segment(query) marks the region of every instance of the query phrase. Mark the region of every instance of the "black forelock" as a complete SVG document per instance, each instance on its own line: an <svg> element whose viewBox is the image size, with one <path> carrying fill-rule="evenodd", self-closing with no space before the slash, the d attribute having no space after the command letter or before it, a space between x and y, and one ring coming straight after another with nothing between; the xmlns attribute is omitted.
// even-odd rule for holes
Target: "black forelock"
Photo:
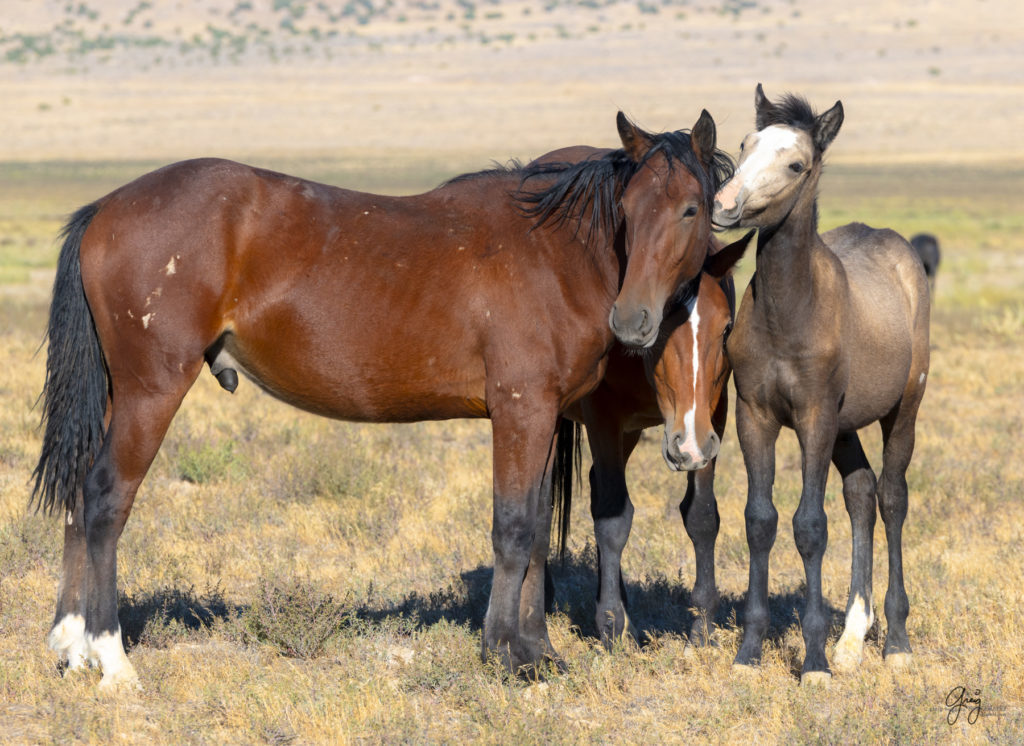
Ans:
<svg viewBox="0 0 1024 746"><path fill-rule="evenodd" d="M659 152L665 153L669 168L673 168L676 161L681 162L700 184L707 209L712 210L715 195L724 183L732 177L736 166L728 154L716 148L713 154L710 171L705 170L693 149L690 133L684 130L651 135L654 143L641 162L641 166Z"/></svg>
<svg viewBox="0 0 1024 746"><path fill-rule="evenodd" d="M758 112L757 126L760 130L772 125L786 125L810 132L813 128L817 117L809 102L801 96L794 94L786 93L776 102L772 102L770 107Z"/></svg>

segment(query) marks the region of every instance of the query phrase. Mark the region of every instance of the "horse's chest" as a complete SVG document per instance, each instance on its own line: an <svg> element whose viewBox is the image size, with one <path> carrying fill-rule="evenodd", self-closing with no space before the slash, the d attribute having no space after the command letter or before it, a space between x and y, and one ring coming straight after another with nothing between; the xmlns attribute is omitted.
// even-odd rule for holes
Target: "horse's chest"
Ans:
<svg viewBox="0 0 1024 746"><path fill-rule="evenodd" d="M731 339L729 350L737 392L742 399L772 414L776 419L788 425L795 413L809 406L817 407L826 402L839 402L848 377L841 355L830 349L814 349L771 342L765 338L758 338L747 344L733 346Z"/></svg>

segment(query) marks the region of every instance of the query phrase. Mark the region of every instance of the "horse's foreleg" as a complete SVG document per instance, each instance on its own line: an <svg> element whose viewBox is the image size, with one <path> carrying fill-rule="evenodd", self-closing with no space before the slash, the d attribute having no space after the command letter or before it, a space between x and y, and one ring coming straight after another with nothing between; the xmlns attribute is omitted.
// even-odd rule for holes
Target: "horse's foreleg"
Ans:
<svg viewBox="0 0 1024 746"><path fill-rule="evenodd" d="M589 477L591 492L591 512L594 524L598 555L598 590L595 614L595 622L600 638L607 649L628 633L633 635L627 610L627 600L621 570L621 557L631 529L634 509L629 497L625 477L626 462L639 440L641 431L623 433L617 423L600 423L588 420L588 435L593 461Z"/></svg>
<svg viewBox="0 0 1024 746"><path fill-rule="evenodd" d="M842 476L844 502L851 522L852 536L851 577L844 630L835 648L834 665L839 671L851 671L862 661L864 638L874 621L872 586L873 534L876 517L875 490L877 481L855 432L840 433L833 450L832 460Z"/></svg>
<svg viewBox="0 0 1024 746"><path fill-rule="evenodd" d="M713 623L718 610L719 598L715 576L714 552L720 521L713 485L716 458L697 472L687 472L687 491L679 507L686 531L694 547L696 575L691 600L698 613L690 628L689 644L703 647L710 643Z"/></svg>
<svg viewBox="0 0 1024 746"><path fill-rule="evenodd" d="M679 507L686 531L694 547L695 557L695 581L691 599L699 614L691 626L689 643L698 646L710 644L714 619L717 614L720 598L715 577L715 545L720 525L720 520L714 488L715 469L717 460L715 456L704 469L687 474L687 491ZM712 415L712 425L721 442L727 421L728 398L726 389L724 385Z"/></svg>
<svg viewBox="0 0 1024 746"><path fill-rule="evenodd" d="M546 621L546 613L553 604L554 590L547 563L549 553L553 506L548 497L551 493L553 451L544 472L544 479L541 489L541 498L538 502L536 524L528 568L522 584L519 615L520 637L528 656L536 660L547 659L552 661L560 671L565 669L564 663L555 651L549 639Z"/></svg>
<svg viewBox="0 0 1024 746"><path fill-rule="evenodd" d="M544 618L544 573L542 562L530 580L527 576L536 546L538 518L546 514L550 525L550 509L541 510L541 503L551 498L543 489L549 479L545 472L550 460L557 416L555 408L528 411L521 399L492 409L494 468L494 491L492 537L494 556L493 584L484 623L482 654L485 660L495 654L513 672L528 674L546 655L555 656L547 640L546 622ZM520 633L520 615L524 581L536 610L531 628L532 638L527 642Z"/></svg>
<svg viewBox="0 0 1024 746"><path fill-rule="evenodd" d="M837 435L836 414L803 420L798 417L796 430L802 453L802 470L803 486L799 504L793 518L794 541L803 561L806 581L805 606L801 619L801 623L805 645L805 657L801 672L801 683L820 683L832 677L825 653L825 643L829 626L829 617L825 610L822 594L821 572L823 556L827 543L827 516L824 510L824 495L831 455Z"/></svg>
<svg viewBox="0 0 1024 746"><path fill-rule="evenodd" d="M780 425L739 398L736 406L737 430L748 478L748 490L745 511L746 533L750 556L748 588L744 614L744 631L742 643L734 661L734 666L745 667L760 663L763 641L768 629L770 618L768 603L768 565L770 552L776 538L778 514L773 504L772 494L775 466L775 447Z"/></svg>

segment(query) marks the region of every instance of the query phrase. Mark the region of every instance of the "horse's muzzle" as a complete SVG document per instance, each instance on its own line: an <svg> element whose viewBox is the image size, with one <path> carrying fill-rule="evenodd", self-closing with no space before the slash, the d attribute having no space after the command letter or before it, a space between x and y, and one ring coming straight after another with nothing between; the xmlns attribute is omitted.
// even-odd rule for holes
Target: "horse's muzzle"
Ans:
<svg viewBox="0 0 1024 746"><path fill-rule="evenodd" d="M660 319L655 320L654 315L645 307L641 307L631 314L622 314L617 303L612 308L609 318L609 325L619 342L625 345L636 348L646 348L652 346L657 339Z"/></svg>
<svg viewBox="0 0 1024 746"><path fill-rule="evenodd" d="M683 434L678 432L672 433L666 429L663 445L663 455L667 464L672 471L695 471L703 468L718 455L720 444L720 439L714 431L710 432L702 447L697 447L695 439L685 438Z"/></svg>

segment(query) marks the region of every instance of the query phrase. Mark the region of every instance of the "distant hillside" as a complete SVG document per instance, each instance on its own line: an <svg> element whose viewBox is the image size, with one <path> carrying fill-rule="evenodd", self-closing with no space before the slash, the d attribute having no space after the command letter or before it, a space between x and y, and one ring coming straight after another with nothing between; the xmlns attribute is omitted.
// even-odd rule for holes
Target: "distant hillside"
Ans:
<svg viewBox="0 0 1024 746"><path fill-rule="evenodd" d="M330 59L348 49L392 46L450 48L465 45L527 45L541 41L576 38L616 32L641 31L649 24L708 14L733 17L759 10L757 0L710 0L698 3L687 0L548 0L539 3L520 0L348 0L341 2L298 0L154 3L147 0L113 0L101 3L47 0L43 2L21 2L17 13L12 13L0 23L0 64L12 65L140 64L148 66L174 66L180 64L248 64L258 61L280 62Z"/></svg>

